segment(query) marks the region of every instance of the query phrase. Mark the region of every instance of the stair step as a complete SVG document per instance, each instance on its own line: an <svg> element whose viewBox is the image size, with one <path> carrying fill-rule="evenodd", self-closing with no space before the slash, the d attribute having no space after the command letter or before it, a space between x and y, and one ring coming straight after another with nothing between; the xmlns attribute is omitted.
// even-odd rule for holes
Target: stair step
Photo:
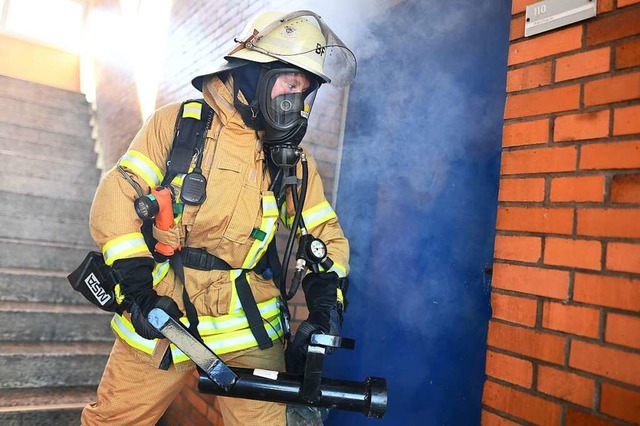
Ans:
<svg viewBox="0 0 640 426"><path fill-rule="evenodd" d="M0 269L0 300L10 302L60 303L63 304L76 304L92 306L81 294L73 289L67 279L68 272L41 271L13 269ZM77 259L78 266L83 259Z"/></svg>
<svg viewBox="0 0 640 426"><path fill-rule="evenodd" d="M14 193L0 190L0 214L7 215L17 215L21 217L42 217L44 212L46 212L46 216L53 219L64 219L85 224L89 223L89 214L91 206L91 201L82 201L64 200L62 203L60 199L44 196L35 196L31 195Z"/></svg>
<svg viewBox="0 0 640 426"><path fill-rule="evenodd" d="M87 151L87 147L94 147L95 142L91 137L65 134L33 128L29 126L25 126L14 123L8 123L0 122L0 138L4 138L12 140L15 145L25 143L31 143L38 144L43 147L54 147L80 150L84 152ZM89 121L84 125L91 127Z"/></svg>
<svg viewBox="0 0 640 426"><path fill-rule="evenodd" d="M56 408L74 408L83 407L86 403L95 401L97 386L79 386L77 387L37 388L15 389L6 389L0 390L0 413L15 412L31 410L38 410Z"/></svg>
<svg viewBox="0 0 640 426"><path fill-rule="evenodd" d="M19 156L35 159L48 159L53 162L79 165L83 164L89 167L95 167L97 155L93 150L94 143L92 139L88 138L83 139L84 147L79 143L59 146L42 141L29 141L16 139L10 136L6 136L0 135L0 153L7 155L21 155ZM28 167L27 170L32 169L32 167Z"/></svg>
<svg viewBox="0 0 640 426"><path fill-rule="evenodd" d="M98 384L113 343L59 343L49 342L47 343L6 343L0 346L0 389L21 388L32 388L54 386L93 386Z"/></svg>
<svg viewBox="0 0 640 426"><path fill-rule="evenodd" d="M77 268L85 257L88 251L98 249L94 246L90 247L69 246L62 244L45 243L38 241L23 241L0 238L0 268L26 269L65 272L69 273Z"/></svg>
<svg viewBox="0 0 640 426"><path fill-rule="evenodd" d="M114 336L109 327L113 314L103 311L92 305L72 305L14 302L0 302L0 341L26 342L41 341L72 342L88 341L95 342L113 342Z"/></svg>
<svg viewBox="0 0 640 426"><path fill-rule="evenodd" d="M0 164L3 164L4 172L9 174L39 177L72 184L88 182L95 182L96 187L99 181L100 175L100 170L96 167L94 162L81 161L74 161L52 155L32 154L26 154L2 150L0 150Z"/></svg>
<svg viewBox="0 0 640 426"><path fill-rule="evenodd" d="M79 136L91 136L90 118L89 109L81 113L72 111L68 111L62 110L53 106L49 106L33 103L28 101L0 96L0 121L7 123L13 123L39 129L58 132L63 134Z"/></svg>
<svg viewBox="0 0 640 426"><path fill-rule="evenodd" d="M50 242L58 243L77 244L87 246L93 243L89 230L89 225L87 221L86 223L60 218L53 218L41 216L22 217L15 215L8 215L0 212L0 222L3 226L0 229L0 238L17 239L28 239L36 234L40 240ZM39 211L43 216L47 211Z"/></svg>
<svg viewBox="0 0 640 426"><path fill-rule="evenodd" d="M0 182L2 182L4 191L21 194L52 198L60 200L65 200L87 202L91 202L95 193L98 184L94 182L85 182L73 184L65 184L46 178L34 176L15 175L0 169Z"/></svg>
<svg viewBox="0 0 640 426"><path fill-rule="evenodd" d="M25 100L35 104L41 104L59 108L65 110L71 110L79 112L87 111L90 107L84 94L76 92L35 83L6 76L0 76L0 96Z"/></svg>
<svg viewBox="0 0 640 426"><path fill-rule="evenodd" d="M73 404L65 405L63 404L59 406L46 406L19 410L13 409L4 409L0 408L0 423L4 426L29 426L33 425L42 426L66 426L79 425L81 422L81 412L85 404Z"/></svg>

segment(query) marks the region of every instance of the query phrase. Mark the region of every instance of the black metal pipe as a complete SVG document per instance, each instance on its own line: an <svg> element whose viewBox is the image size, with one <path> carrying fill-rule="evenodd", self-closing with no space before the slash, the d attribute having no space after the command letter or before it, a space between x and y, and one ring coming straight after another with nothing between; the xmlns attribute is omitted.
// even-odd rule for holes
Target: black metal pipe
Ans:
<svg viewBox="0 0 640 426"><path fill-rule="evenodd" d="M387 384L384 378L369 377L363 382L329 379L323 378L320 385L321 395L317 401L306 401L299 396L302 383L302 376L286 373L277 373L277 378L273 379L256 375L253 369L237 368L230 368L239 378L230 390L226 391L217 385L206 375L200 375L198 388L201 393L265 401L295 404L360 412L368 417L377 418L382 418L386 412L387 400Z"/></svg>

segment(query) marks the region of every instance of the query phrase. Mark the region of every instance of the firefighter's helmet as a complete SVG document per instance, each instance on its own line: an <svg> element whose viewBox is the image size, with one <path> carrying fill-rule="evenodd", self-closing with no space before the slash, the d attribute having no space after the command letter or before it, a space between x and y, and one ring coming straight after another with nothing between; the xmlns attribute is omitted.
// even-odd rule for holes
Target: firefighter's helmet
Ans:
<svg viewBox="0 0 640 426"><path fill-rule="evenodd" d="M278 61L292 65L313 74L323 83L331 83L340 87L348 86L354 78L356 70L355 56L316 13L306 10L287 13L269 12L259 14L246 27L241 37L233 40L238 44L223 58L228 62L215 71L196 77L193 81L194 86L201 90L203 78L240 66L246 62L267 63Z"/></svg>

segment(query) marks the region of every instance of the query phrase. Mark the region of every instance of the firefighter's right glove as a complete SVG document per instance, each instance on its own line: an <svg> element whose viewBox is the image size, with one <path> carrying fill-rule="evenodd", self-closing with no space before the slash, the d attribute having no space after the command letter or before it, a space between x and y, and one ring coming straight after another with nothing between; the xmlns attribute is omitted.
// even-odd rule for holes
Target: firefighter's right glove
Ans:
<svg viewBox="0 0 640 426"><path fill-rule="evenodd" d="M334 335L339 335L341 330L341 314L338 310L337 297L338 277L335 272L329 273L308 273L303 280L302 285L309 313L308 318L301 323L292 341L288 346L285 355L288 372L298 374L303 373L310 336L315 333L328 333Z"/></svg>
<svg viewBox="0 0 640 426"><path fill-rule="evenodd" d="M136 332L145 339L161 338L165 337L148 322L147 318L150 311L155 308L159 308L163 310L170 316L177 320L183 315L175 301L168 296L159 296L153 288L153 278L152 273L155 263L152 258L138 257L118 260L114 262L113 267L120 281L120 289L125 298L125 302L129 305L128 309L131 314L131 322Z"/></svg>

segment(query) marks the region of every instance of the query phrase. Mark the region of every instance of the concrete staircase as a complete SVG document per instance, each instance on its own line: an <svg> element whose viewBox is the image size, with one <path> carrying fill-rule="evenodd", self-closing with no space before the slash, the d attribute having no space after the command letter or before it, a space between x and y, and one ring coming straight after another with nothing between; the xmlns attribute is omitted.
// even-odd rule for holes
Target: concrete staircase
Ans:
<svg viewBox="0 0 640 426"><path fill-rule="evenodd" d="M92 400L114 338L109 328L110 314L95 308L71 288L66 277L82 260L88 251L97 249L88 232L88 217L91 203L99 178L91 133L89 105L81 94L0 76L0 425L78 425L82 406Z"/></svg>

